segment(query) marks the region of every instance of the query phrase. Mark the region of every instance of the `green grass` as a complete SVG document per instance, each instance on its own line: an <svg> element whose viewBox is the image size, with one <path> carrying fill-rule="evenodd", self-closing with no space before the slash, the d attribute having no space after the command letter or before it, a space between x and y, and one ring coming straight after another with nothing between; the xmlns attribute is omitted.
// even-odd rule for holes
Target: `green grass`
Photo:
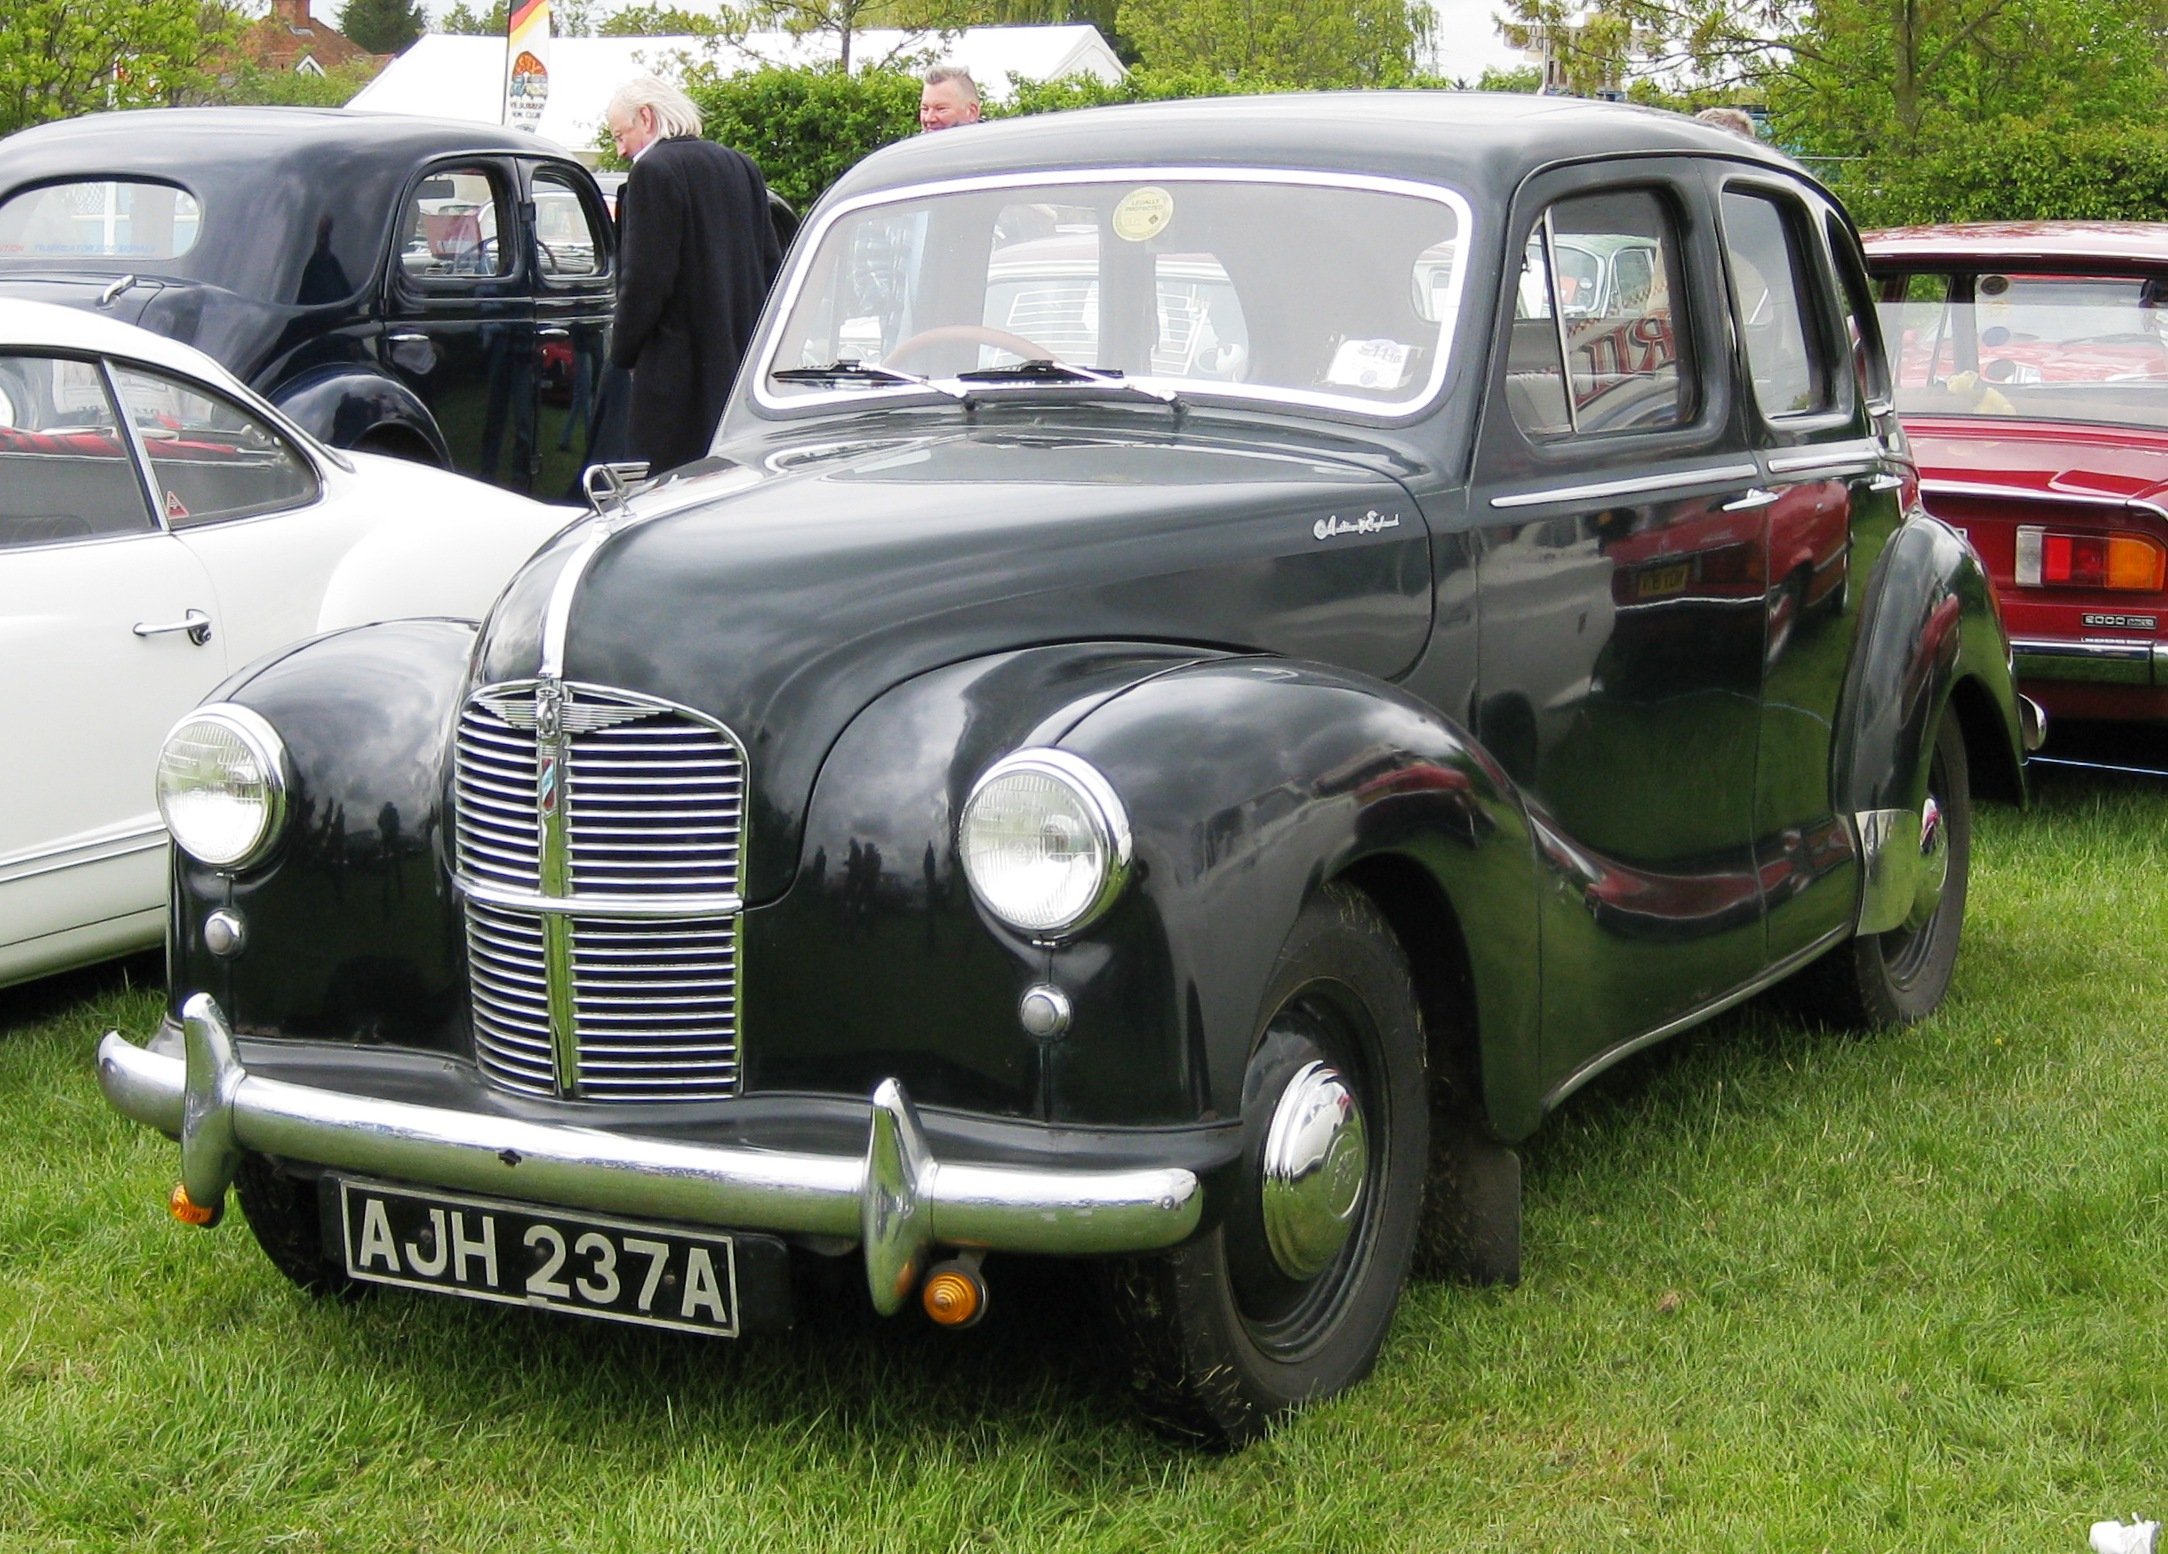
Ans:
<svg viewBox="0 0 2168 1554"><path fill-rule="evenodd" d="M2093 1518L2168 1511L2168 1217L2168 901L2168 787L2061 779L2030 815L1983 811L1965 951L1949 1008L1921 1028L1861 1038L1805 1029L1779 1012L1752 1008L1616 1070L1570 1104L1527 1150L1526 1281L1513 1292L1413 1285L1376 1377L1240 1457L1190 1456L1141 1432L1098 1369L1090 1308L1060 1271L994 1266L995 1316L966 1336L830 1311L786 1338L718 1345L397 1293L350 1305L306 1300L271 1272L238 1222L201 1234L164 1215L175 1149L105 1111L90 1074L95 1035L109 1023L145 1029L157 1000L108 973L0 998L0 1114L10 1162L0 1198L0 1549L475 1550L860 1549L1659 1550L2082 1550Z"/></svg>

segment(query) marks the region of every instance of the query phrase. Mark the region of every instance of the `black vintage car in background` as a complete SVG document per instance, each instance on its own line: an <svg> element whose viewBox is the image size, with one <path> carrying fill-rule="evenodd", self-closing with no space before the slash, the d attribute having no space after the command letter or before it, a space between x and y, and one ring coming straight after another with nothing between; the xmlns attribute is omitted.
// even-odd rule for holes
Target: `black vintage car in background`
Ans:
<svg viewBox="0 0 2168 1554"><path fill-rule="evenodd" d="M875 1306L968 1323L1011 1253L1089 1259L1140 1395L1156 1419L1235 1442L1369 1370L1409 1268L1510 1281L1519 1263L1519 1139L1609 1064L1781 981L1851 1023L1915 1021L1941 1001L1959 949L1974 794L2020 801L2025 717L1986 580L1962 538L1920 511L1853 228L1798 168L1740 139L1665 113L1499 95L1364 94L1171 104L1064 114L911 141L868 158L810 213L708 458L619 499L539 553L482 624L394 623L329 636L239 674L170 737L158 781L176 841L170 1017L144 1047L109 1035L99 1063L113 1105L181 1139L180 1218L215 1222L231 1185L276 1266L318 1291L386 1283L725 1335L789 1321L794 1266L855 1257Z"/></svg>
<svg viewBox="0 0 2168 1554"><path fill-rule="evenodd" d="M563 150L527 134L468 123L307 108L161 110L93 115L25 130L0 142L0 293L84 307L202 348L324 442L434 462L531 494L558 498L577 489L614 301L614 229L592 175Z"/></svg>

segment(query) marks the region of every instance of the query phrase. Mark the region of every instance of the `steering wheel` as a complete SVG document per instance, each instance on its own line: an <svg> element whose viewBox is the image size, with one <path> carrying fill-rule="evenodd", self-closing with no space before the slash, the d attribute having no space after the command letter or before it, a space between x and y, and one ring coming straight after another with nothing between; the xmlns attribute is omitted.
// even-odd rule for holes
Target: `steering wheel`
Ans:
<svg viewBox="0 0 2168 1554"><path fill-rule="evenodd" d="M1043 346L1014 333L993 327L967 323L938 326L923 330L909 337L884 355L883 365L892 365L921 350L940 344L959 343L983 344L1015 354L1026 360L1056 360L1055 353Z"/></svg>

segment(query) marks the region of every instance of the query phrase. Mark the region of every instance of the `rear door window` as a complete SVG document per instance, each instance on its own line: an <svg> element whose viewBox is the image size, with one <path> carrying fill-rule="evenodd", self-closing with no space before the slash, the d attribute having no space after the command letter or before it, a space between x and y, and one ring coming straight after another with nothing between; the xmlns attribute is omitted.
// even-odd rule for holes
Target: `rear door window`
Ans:
<svg viewBox="0 0 2168 1554"><path fill-rule="evenodd" d="M1692 416L1691 375L1683 363L1678 308L1679 249L1675 223L1663 200L1651 190L1622 190L1561 200L1547 210L1525 246L1508 349L1506 400L1520 431L1537 438L1676 427Z"/></svg>
<svg viewBox="0 0 2168 1554"><path fill-rule="evenodd" d="M427 285L456 285L511 274L512 256L500 236L511 228L506 218L503 182L489 166L457 166L431 170L410 192L402 220L399 262L408 279Z"/></svg>

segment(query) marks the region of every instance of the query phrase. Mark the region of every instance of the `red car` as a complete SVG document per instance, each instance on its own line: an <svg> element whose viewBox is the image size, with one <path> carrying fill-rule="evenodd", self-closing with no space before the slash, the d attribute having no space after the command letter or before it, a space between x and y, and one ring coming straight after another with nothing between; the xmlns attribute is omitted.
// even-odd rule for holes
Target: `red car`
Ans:
<svg viewBox="0 0 2168 1554"><path fill-rule="evenodd" d="M2055 716L2119 720L2168 718L2168 317L2168 223L2042 222L1909 227L1865 234L1902 420L1915 448L1928 510L1966 532L1994 578L2013 645L2021 689Z"/></svg>

